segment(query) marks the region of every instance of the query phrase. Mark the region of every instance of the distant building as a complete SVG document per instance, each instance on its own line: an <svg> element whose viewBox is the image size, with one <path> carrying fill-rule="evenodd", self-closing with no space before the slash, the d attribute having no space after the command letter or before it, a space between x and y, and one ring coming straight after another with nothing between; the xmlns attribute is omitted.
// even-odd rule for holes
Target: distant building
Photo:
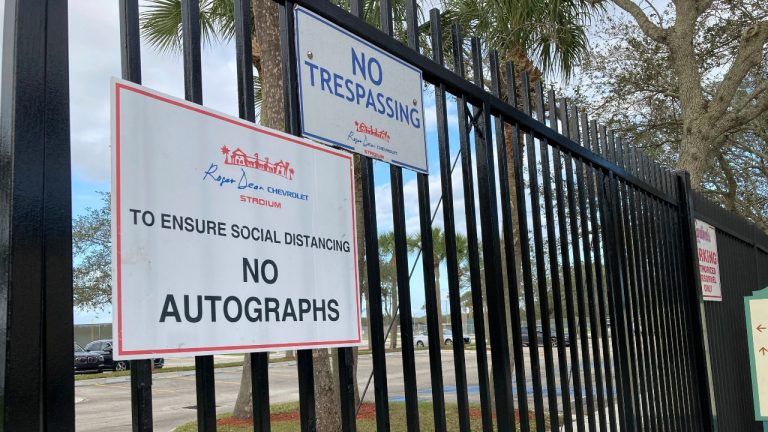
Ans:
<svg viewBox="0 0 768 432"><path fill-rule="evenodd" d="M113 335L112 330L112 323L103 323L99 324L78 324L74 325L74 339L82 348L88 343L94 340L105 339L111 339Z"/></svg>

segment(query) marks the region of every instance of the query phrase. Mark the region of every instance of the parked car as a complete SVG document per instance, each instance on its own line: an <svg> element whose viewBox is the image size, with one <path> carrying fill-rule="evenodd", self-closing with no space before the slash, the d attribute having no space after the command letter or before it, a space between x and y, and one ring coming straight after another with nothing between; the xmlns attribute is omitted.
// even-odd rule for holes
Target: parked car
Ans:
<svg viewBox="0 0 768 432"><path fill-rule="evenodd" d="M76 343L74 343L74 372L102 372L104 365L104 359L101 354L88 352Z"/></svg>
<svg viewBox="0 0 768 432"><path fill-rule="evenodd" d="M424 333L414 335L414 347L423 347L428 345L428 335ZM446 330L443 334L444 340L444 345L451 345L453 342L453 336L451 332ZM464 335L464 343L467 344L471 343L471 337L467 335Z"/></svg>
<svg viewBox="0 0 768 432"><path fill-rule="evenodd" d="M529 346L530 342L529 334L527 326L521 326L521 337L523 346ZM540 347L544 342L544 338L542 326L537 326L536 330L537 336L537 343ZM551 330L551 335L550 342L551 346L556 347L558 343L554 326ZM564 346L570 346L570 337L568 333L564 332Z"/></svg>
<svg viewBox="0 0 768 432"><path fill-rule="evenodd" d="M453 335L451 331L449 330L444 330L443 336L444 338L444 344L447 345L451 345L453 342ZM466 335L463 335L464 344L468 344L471 343L471 337L465 334Z"/></svg>
<svg viewBox="0 0 768 432"><path fill-rule="evenodd" d="M131 364L125 360L114 361L113 356L113 344L111 339L104 339L102 340L97 340L90 342L86 345L85 350L89 352L97 353L103 356L104 360L104 369L119 371L129 370ZM164 365L164 358L153 358L155 368L162 368Z"/></svg>
<svg viewBox="0 0 768 432"><path fill-rule="evenodd" d="M421 333L419 334L415 334L414 337L414 346L418 348L419 347L424 347L428 345L428 337L425 333Z"/></svg>

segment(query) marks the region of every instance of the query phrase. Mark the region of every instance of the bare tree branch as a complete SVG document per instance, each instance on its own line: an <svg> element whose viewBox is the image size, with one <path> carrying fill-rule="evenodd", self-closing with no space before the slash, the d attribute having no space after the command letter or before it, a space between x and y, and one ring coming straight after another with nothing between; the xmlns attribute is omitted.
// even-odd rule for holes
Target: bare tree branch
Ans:
<svg viewBox="0 0 768 432"><path fill-rule="evenodd" d="M761 21L748 28L743 32L736 56L730 68L724 77L716 92L709 111L712 119L719 119L725 114L743 81L749 72L762 61L764 47L768 39L768 21Z"/></svg>
<svg viewBox="0 0 768 432"><path fill-rule="evenodd" d="M768 110L768 92L765 87L768 86L764 80L759 87L760 89L759 94L749 99L746 105L742 105L741 109L732 111L723 116L717 123L718 135L721 135L742 126L747 123L753 120Z"/></svg>
<svg viewBox="0 0 768 432"><path fill-rule="evenodd" d="M653 4L651 0L645 0L645 1L655 14L658 20L658 25L659 27L663 27L663 18L662 16Z"/></svg>
<svg viewBox="0 0 768 432"><path fill-rule="evenodd" d="M666 44L668 30L661 27L653 23L639 5L630 0L612 0L614 4L628 13L634 18L640 28L646 36L655 41L662 44Z"/></svg>
<svg viewBox="0 0 768 432"><path fill-rule="evenodd" d="M714 0L697 0L696 5L697 12L700 16L703 12L710 8L713 3Z"/></svg>

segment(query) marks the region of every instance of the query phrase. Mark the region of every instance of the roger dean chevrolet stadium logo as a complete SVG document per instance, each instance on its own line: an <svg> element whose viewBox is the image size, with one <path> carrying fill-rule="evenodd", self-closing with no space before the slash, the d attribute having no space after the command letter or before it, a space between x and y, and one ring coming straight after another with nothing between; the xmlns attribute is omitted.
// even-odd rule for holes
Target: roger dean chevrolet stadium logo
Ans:
<svg viewBox="0 0 768 432"><path fill-rule="evenodd" d="M281 159L276 162L272 162L269 157L262 157L258 152L250 155L238 147L234 151L225 145L219 149L224 156L223 164L221 168L218 162L212 162L204 172L202 180L207 183L213 182L222 188L235 189L239 192L239 200L244 203L253 204L274 208L282 208L284 198L301 201L309 201L308 194L279 186L280 180L272 176L280 177L289 181L293 181L296 172L289 161ZM224 169L226 166L235 167L235 173ZM279 183L273 185L271 179ZM268 176L259 176L264 172ZM226 174L220 171L228 171ZM261 173L253 173L257 170Z"/></svg>
<svg viewBox="0 0 768 432"><path fill-rule="evenodd" d="M262 160L257 152L251 157L238 147L235 151L231 151L226 145L221 147L221 151L224 156L224 164L256 169L262 171L292 180L295 172L290 166L290 162L281 160L271 164L268 156Z"/></svg>

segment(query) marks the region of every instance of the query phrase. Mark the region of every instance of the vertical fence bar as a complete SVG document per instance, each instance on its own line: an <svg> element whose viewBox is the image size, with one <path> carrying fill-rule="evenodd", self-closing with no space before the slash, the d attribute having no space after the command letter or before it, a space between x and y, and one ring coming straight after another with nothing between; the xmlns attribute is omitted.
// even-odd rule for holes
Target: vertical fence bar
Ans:
<svg viewBox="0 0 768 432"><path fill-rule="evenodd" d="M383 327L382 304L382 291L381 293L378 247L374 178L373 173L373 161L369 158L364 158L361 167L363 198L363 213L365 229L366 267L367 268L370 310L368 312L371 323L371 337L374 378L374 392L375 398L377 431L389 431L390 427L385 353Z"/></svg>
<svg viewBox="0 0 768 432"><path fill-rule="evenodd" d="M254 432L268 432L271 430L270 423L270 409L269 390L268 367L268 353L250 353L251 383L251 388L253 411Z"/></svg>
<svg viewBox="0 0 768 432"><path fill-rule="evenodd" d="M445 87L441 84L436 90L437 119L443 205L444 229L446 256L446 264L448 273L451 325L454 344L453 349L459 423L460 431L468 431L470 427L470 417L468 395L463 323L462 322L462 309L459 276L459 269L453 200L451 159L448 138L446 99ZM444 64L439 11L434 8L431 13L432 46L434 59L442 65Z"/></svg>
<svg viewBox="0 0 768 432"><path fill-rule="evenodd" d="M681 368L679 328L682 324L679 320L679 310L681 305L676 302L676 289L672 272L672 249L678 247L673 240L668 226L671 221L667 220L667 203L656 202L657 218L660 222L659 228L662 247L660 251L661 259L660 273L663 279L662 286L664 290L664 299L668 309L665 321L667 326L671 367L670 370L671 374L669 383L672 393L672 409L680 430L691 430L689 419L685 418L684 396L681 389L682 372ZM654 164L651 175L656 185L663 190L665 188L660 165Z"/></svg>
<svg viewBox="0 0 768 432"><path fill-rule="evenodd" d="M121 0L119 6L120 20L122 78L138 84L141 82L140 33L138 0ZM151 373L152 369L151 360L131 360L129 364L131 377L131 396L132 430L136 432L151 431L153 426L152 403L152 378Z"/></svg>
<svg viewBox="0 0 768 432"><path fill-rule="evenodd" d="M652 261L651 228L649 220L650 210L648 203L649 198L645 194L639 193L636 201L638 208L638 220L641 256L642 280L642 285L645 292L645 299L646 311L650 319L650 324L646 326L646 331L650 333L649 353L652 357L652 369L653 373L652 380L653 395L652 424L655 430L664 430L663 418L666 405L664 401L663 381L660 377L661 372L661 346L658 339L660 325L656 292L656 285L654 277L654 269ZM644 172L639 164L640 174L644 179Z"/></svg>
<svg viewBox="0 0 768 432"><path fill-rule="evenodd" d="M438 293L436 288L434 264L429 258L434 256L429 195L428 175L419 173L417 179L418 186L419 211L421 234L422 266L424 276L425 298L425 304L427 316L428 338L430 365L430 372L433 406L434 428L437 432L446 430L444 389L443 384L441 355L440 348L444 342L443 336L439 329L439 319L437 307Z"/></svg>
<svg viewBox="0 0 768 432"><path fill-rule="evenodd" d="M659 218L663 221L660 228L664 237L663 266L662 272L664 279L666 302L670 308L668 322L670 346L670 352L673 368L670 385L674 393L674 408L677 413L676 417L681 429L692 430L691 419L685 417L686 405L683 390L684 383L681 353L685 352L681 346L680 328L684 323L680 321L680 313L682 306L677 300L677 288L673 271L674 248L680 248L673 240L669 225L671 221L668 214L668 203L659 203ZM661 166L655 165L653 175L656 182L662 190L666 188Z"/></svg>
<svg viewBox="0 0 768 432"><path fill-rule="evenodd" d="M673 393L670 386L669 369L669 347L667 335L667 312L664 308L665 304L664 299L663 280L660 271L661 266L660 251L661 244L658 218L656 212L656 199L651 197L646 197L648 214L647 220L649 239L649 267L652 273L652 288L657 311L658 336L659 358L660 362L659 367L663 391L662 396L663 404L662 408L664 429L673 429L672 422L677 420L672 399ZM645 178L651 181L650 165L648 159L643 159L645 171ZM677 428L681 427L678 423Z"/></svg>
<svg viewBox="0 0 768 432"><path fill-rule="evenodd" d="M606 307L606 293L607 287L604 260L603 242L601 243L601 230L597 220L601 217L602 207L599 207L596 197L600 195L599 183L595 177L596 170L591 166L586 171L587 191L590 214L590 223L592 227L592 248L594 252L594 261L598 302L598 311L601 318L600 322L599 341L601 345L603 355L602 360L605 370L605 384L607 399L609 428L612 432L616 432L618 424L616 417L616 412L614 398L614 379L613 375L611 343L608 328L609 313ZM590 122L589 146L595 153L600 146L598 135L598 130L596 121ZM601 175L598 171L597 176Z"/></svg>
<svg viewBox="0 0 768 432"><path fill-rule="evenodd" d="M254 81L253 72L251 34L252 30L251 25L251 21L250 2L246 0L234 0L234 22L236 53L236 60L238 91L238 110L240 118L255 123Z"/></svg>
<svg viewBox="0 0 768 432"><path fill-rule="evenodd" d="M576 173L578 189L578 198L579 216L582 228L582 257L584 261L584 268L587 293L587 304L589 317L590 337L589 345L591 346L593 367L595 372L594 382L596 386L598 422L599 431L607 430L604 396L604 393L599 345L596 340L599 336L598 319L596 305L596 298L592 259L590 248L590 236L594 234L595 226L590 224L587 206L587 189L591 185L585 182L585 171L589 170L580 158L576 160ZM586 113L582 111L581 116L582 139L584 143L590 143L589 123ZM584 350L590 347L585 345Z"/></svg>
<svg viewBox="0 0 768 432"><path fill-rule="evenodd" d="M194 0L182 0L181 5L182 31L184 70L185 99L198 104L203 104L201 68L201 38L199 2ZM196 393L197 397L197 422L199 431L209 431L216 430L215 391L213 356L195 356Z"/></svg>
<svg viewBox="0 0 768 432"><path fill-rule="evenodd" d="M632 404L634 397L629 368L630 360L627 344L627 330L625 317L626 307L623 291L626 280L619 255L624 246L621 240L619 215L618 194L613 173L609 172L601 178L602 213L605 217L603 224L606 249L607 269L609 273L609 305L611 309L611 327L613 331L613 340L617 388L619 393L620 429L624 431L633 431L637 430L634 410Z"/></svg>
<svg viewBox="0 0 768 432"><path fill-rule="evenodd" d="M356 397L358 393L355 387L357 382L354 375L355 371L354 363L360 360L352 348L339 349L338 356L339 368L340 396L342 432L356 432L356 426L357 402ZM362 16L363 10L363 0L350 0L350 12L358 18ZM354 165L360 168L363 164L361 155L354 155L355 160ZM356 184L355 188L356 192L361 185ZM357 218L363 218L363 215L358 213ZM362 266L363 262L358 257L358 261ZM356 199L362 199L361 195ZM362 405L362 400L358 402ZM356 177L355 182L359 181Z"/></svg>
<svg viewBox="0 0 768 432"><path fill-rule="evenodd" d="M540 432L544 432L544 408L542 390L536 318L535 312L536 306L534 297L530 238L528 224L528 214L526 210L525 185L522 155L524 151L533 152L533 156L528 156L529 168L533 159L535 164L535 151L533 143L533 134L525 133L519 142L519 146L515 149L515 182L517 193L518 220L520 225L520 244L522 259L523 281L525 293L527 330L529 338L529 350L534 400L534 408L536 419L536 429ZM531 115L530 85L527 72L523 71L521 75L521 90L523 110L526 114ZM532 203L531 214L538 215L538 208ZM537 226L534 220L533 225L535 234ZM514 93L515 89L511 87L510 92ZM534 193L532 189L530 193L533 198ZM528 186L533 187L533 182Z"/></svg>
<svg viewBox="0 0 768 432"><path fill-rule="evenodd" d="M576 311L574 303L574 283L571 272L571 242L576 243L578 234L572 231L569 242L568 229L569 219L575 216L570 211L566 195L573 195L572 177L568 175L568 171L563 172L563 162L560 151L556 149L555 154L555 170L560 174L556 186L556 194L558 202L558 216L559 228L561 233L560 242L566 305L567 322L570 342L571 376L573 383L576 417L577 430L581 432L585 431L583 400L579 358L579 346ZM560 120L563 135L570 136L570 131L568 119L568 101L562 98L560 110ZM566 167L571 164L571 157L566 153L563 158ZM565 191L563 187L564 181L566 185ZM579 264L574 261L574 266Z"/></svg>
<svg viewBox="0 0 768 432"><path fill-rule="evenodd" d="M387 392L387 366L384 348L384 320L381 310L381 277L379 271L379 244L376 219L376 199L374 190L373 161L369 158L365 158L361 164L363 185L363 214L365 226L365 240L366 268L368 276L368 292L370 307L368 320L371 320L371 341L373 362L374 380L373 385L376 404L376 431L389 431L389 406Z"/></svg>
<svg viewBox="0 0 768 432"><path fill-rule="evenodd" d="M670 392L669 398L671 419L670 423L674 422L675 426L680 430L691 430L683 414L683 409L680 403L681 396L677 381L679 377L677 346L677 341L675 335L675 327L679 324L675 323L675 310L677 306L673 303L672 290L674 290L671 281L669 257L670 239L664 219L664 204L654 201L654 217L657 221L658 239L658 270L660 281L661 297L665 310L664 328L667 346L667 386ZM656 180L654 171L654 182Z"/></svg>
<svg viewBox="0 0 768 432"><path fill-rule="evenodd" d="M684 280L681 260L683 251L678 247L672 247L669 251L670 259L669 267L672 290L676 300L676 313L678 317L678 324L675 329L678 342L676 347L680 371L677 384L679 389L680 408L683 413L683 417L691 430L701 430L700 415L695 402L695 372L689 358L692 352L690 336L688 337L688 324L692 319L689 313L688 304L693 300L689 298L684 287ZM677 209L668 205L666 209L666 228L669 236L678 244L684 241L677 223L678 218L676 218ZM665 170L661 173L665 189L671 192L674 188L674 181L670 172Z"/></svg>
<svg viewBox="0 0 768 432"><path fill-rule="evenodd" d="M383 331L382 300L380 277L375 195L375 186L373 168L373 162L370 158L364 157L360 165L361 169L363 211L365 239L367 285L369 292L369 303L368 318L370 322L371 333L369 336L372 348L372 359L374 374L374 394L375 398L377 431L384 432L390 431L388 396L385 350L385 341ZM352 2L354 10L359 14L364 10L362 1L357 0Z"/></svg>
<svg viewBox="0 0 768 432"><path fill-rule="evenodd" d="M355 394L356 394L354 374L354 358L355 354L353 348L339 348L338 355L337 365L339 377L341 432L356 432L356 405Z"/></svg>
<svg viewBox="0 0 768 432"><path fill-rule="evenodd" d="M519 408L520 418L527 417L527 393L525 389L524 356L520 331L520 314L517 272L517 263L515 259L514 234L511 205L512 203L509 189L510 183L510 174L507 161L507 132L504 121L501 117L494 118L496 152L498 168L498 175L499 191L502 219L502 235L504 243L504 262L507 287L506 297L509 303L511 330L511 334L507 335L507 347L511 336L514 359L514 369L517 379L516 385L518 393L518 400L524 402ZM491 91L495 96L500 97L500 65L497 51L493 50L490 54ZM509 403L512 410L512 431L517 431L517 423L514 417L514 399L510 391L510 399ZM490 125L487 125L486 131L490 132ZM506 73L511 73L508 67ZM522 377L522 385L519 377Z"/></svg>
<svg viewBox="0 0 768 432"><path fill-rule="evenodd" d="M287 1L278 6L282 70L283 76L283 93L285 117L285 131L297 136L301 134L298 95L298 83L296 65L296 55L294 42L295 36L294 3ZM312 350L297 350L297 367L299 391L299 403L300 425L302 432L308 432L316 430L316 420L313 366L313 355Z"/></svg>
<svg viewBox="0 0 768 432"><path fill-rule="evenodd" d="M121 58L122 78L135 83L140 84L142 79L141 74L140 39L138 0L120 0L119 8L120 18L120 32Z"/></svg>
<svg viewBox="0 0 768 432"><path fill-rule="evenodd" d="M314 382L313 367L313 357L312 350L297 350L297 368L299 388L300 416L300 426L302 432L315 432L317 424L315 406Z"/></svg>
<svg viewBox="0 0 768 432"><path fill-rule="evenodd" d="M152 380L152 369L151 360L130 360L131 376L130 380L131 390L131 400L132 428L133 432L153 431L152 398L151 382Z"/></svg>
<svg viewBox="0 0 768 432"><path fill-rule="evenodd" d="M683 266L686 284L692 292L688 295L692 328L692 347L696 361L695 365L698 399L697 403L701 414L702 430L713 431L713 415L715 411L711 394L712 385L711 380L712 374L706 326L706 321L703 302L701 296L700 276L698 267L693 204L693 197L691 192L690 177L687 173L677 173L677 188L680 199L680 220L683 243Z"/></svg>
<svg viewBox="0 0 768 432"><path fill-rule="evenodd" d="M662 397L661 384L659 379L660 351L656 336L659 326L654 286L652 280L652 274L653 270L650 264L651 252L648 239L649 235L647 218L649 210L646 204L647 196L641 191L634 190L634 194L636 210L635 218L638 229L638 239L640 255L638 262L640 277L639 285L642 290L643 313L645 318L642 324L644 329L643 336L646 344L648 363L648 377L650 384L649 395L651 429L660 430L664 427L661 421L662 410L661 401ZM632 160L631 164L639 177L645 178L640 156L635 150L632 154Z"/></svg>
<svg viewBox="0 0 768 432"><path fill-rule="evenodd" d="M625 260L624 268L626 272L625 297L627 304L628 342L631 361L633 386L636 390L633 402L639 428L641 430L648 424L647 407L644 401L645 383L643 376L642 348L638 343L638 327L639 323L638 314L636 270L633 257L636 253L633 233L635 228L630 219L629 186L617 179L617 190L619 194L619 205L622 219L624 248L622 254ZM617 137L612 140L616 149L617 163L624 168L624 157L625 151L623 147L621 138Z"/></svg>
<svg viewBox="0 0 768 432"><path fill-rule="evenodd" d="M425 307L427 315L427 333L439 337L438 343L432 343L436 337L432 337L429 342L429 369L432 386L432 411L435 430L442 430L446 428L445 415L445 391L443 387L442 358L440 347L444 341L440 324L442 318L438 312L438 303L442 297L442 293L438 290L435 282L434 249L432 234L432 217L429 196L429 174L418 173L416 178L419 202L419 223L421 230L421 259L424 282ZM419 51L417 28L418 24L416 14L417 6L415 0L408 0L406 7L408 38L408 46L415 51ZM403 352L408 346L411 353L411 362L413 362L413 331L406 332L406 328L402 326L403 338ZM416 413L416 430L418 430L418 398L416 391L415 365L413 369L413 406L412 411ZM453 340L454 348L464 350L464 337L461 326L458 327L459 334L456 338L456 330L451 327L454 334ZM408 312L410 315L410 299L408 299ZM401 311L405 306L401 300L400 307ZM445 248L449 247L446 241ZM402 361L405 365L405 356Z"/></svg>
<svg viewBox="0 0 768 432"><path fill-rule="evenodd" d="M688 351L688 345L682 336L682 328L686 325L686 321L682 314L683 304L679 295L682 287L678 285L675 271L680 271L676 267L675 249L679 249L678 242L673 241L680 237L675 237L670 225L674 223L669 206L665 203L660 206L661 213L659 217L662 221L662 229L666 239L664 251L664 271L666 282L666 289L668 296L668 303L672 309L670 314L671 322L672 354L674 362L674 378L671 383L675 393L675 401L682 430L699 430L694 424L696 419L687 415L690 411L687 403L685 383L689 380L684 376L688 372L683 362Z"/></svg>
<svg viewBox="0 0 768 432"><path fill-rule="evenodd" d="M639 328L639 338L642 344L638 350L641 354L643 361L643 374L641 378L641 395L646 403L647 416L645 420L646 428L659 429L656 423L655 384L653 377L653 366L652 357L655 353L648 338L648 334L653 328L648 319L650 315L649 310L650 300L647 295L650 288L646 282L647 271L642 263L648 253L644 246L643 238L644 230L641 217L641 205L638 198L639 192L629 184L627 186L629 217L632 226L633 258L634 278L636 286L636 299L635 304L640 318L636 324ZM635 152L629 147L625 152L628 167L635 175L639 175L636 163Z"/></svg>
<svg viewBox="0 0 768 432"><path fill-rule="evenodd" d="M473 318L475 323L476 351L478 370L478 385L480 394L482 427L484 432L489 432L492 428L491 404L489 387L486 339L484 324L483 298L481 287L481 279L479 257L479 246L477 238L477 226L475 210L474 185L472 170L472 160L469 145L469 129L467 123L468 114L466 100L463 96L457 96L457 109L458 119L464 202L467 233L468 254L473 310ZM464 41L460 34L458 25L454 24L452 28L452 45L455 73L464 78L464 59L463 55Z"/></svg>
<svg viewBox="0 0 768 432"><path fill-rule="evenodd" d="M595 408L592 381L592 369L589 351L588 316L586 308L586 301L584 292L586 283L585 282L581 251L579 247L579 239L585 235L586 225L582 215L578 214L577 195L583 195L584 188L578 163L578 157L574 160L568 155L565 160L565 169L567 181L569 218L573 244L572 249L577 312L578 312L578 328L581 341L581 367L583 371L584 389L586 393L587 413L590 431L596 431ZM580 134L578 106L569 111L571 125L569 129L570 137L576 142L581 142Z"/></svg>
<svg viewBox="0 0 768 432"><path fill-rule="evenodd" d="M401 349L406 410L406 424L408 432L419 431L419 416L415 361L413 346L413 328L412 324L407 241L406 242L405 208L403 193L403 175L401 166L390 165L390 183L395 244L394 256L396 263L396 269L398 304L399 317L393 315L392 320L399 320L401 337ZM389 36L393 35L392 6L389 0L380 0L381 29ZM407 29L410 40L415 40L415 6L412 0L408 0L406 7L410 11ZM429 264L432 253L422 255L422 261ZM427 214L429 214L429 202L427 198ZM389 337L396 338L398 334L394 334ZM412 49L419 46L410 45ZM423 191L419 190L420 196Z"/></svg>
<svg viewBox="0 0 768 432"><path fill-rule="evenodd" d="M43 302L44 327L43 342L43 405L44 427L47 432L73 431L75 422L72 359L67 355L73 344L74 333L72 316L73 302L72 270L71 152L70 148L68 34L67 1L45 2L48 17L44 34L46 38L45 65L45 149L43 155L44 182L43 199L45 204L43 221L43 235L45 239ZM3 411L0 407L0 418Z"/></svg>
<svg viewBox="0 0 768 432"><path fill-rule="evenodd" d="M476 127L476 142L478 193L479 200L484 204L479 207L482 227L484 266L488 311L489 330L490 334L497 421L499 430L511 431L514 427L514 411L512 405L512 395L510 361L506 316L506 305L504 299L504 289L501 273L501 256L494 163L490 132L491 117L489 105L485 104L481 109L481 116ZM480 42L478 38L472 37L473 68L476 84L482 86L484 81Z"/></svg>
<svg viewBox="0 0 768 432"><path fill-rule="evenodd" d="M527 385L525 371L525 358L521 333L520 298L518 276L517 278L518 264L515 259L516 253L514 235L514 222L512 210L513 197L510 191L510 184L514 184L514 173L510 171L509 161L511 152L516 152L518 147L519 131L516 127L510 127L509 133L505 128L503 119L498 119L496 126L497 161L499 168L499 180L502 211L502 222L505 247L509 305L511 318L514 359L514 367L518 398L519 423L521 431L529 431ZM498 53L494 51L491 59L492 87L493 94L499 98L501 94ZM515 89L514 66L508 62L505 66L505 75L507 84L510 88ZM512 106L516 106L515 94L513 90L508 96L508 101ZM522 192L516 190L515 195Z"/></svg>
<svg viewBox="0 0 768 432"><path fill-rule="evenodd" d="M552 210L549 161L548 156L549 143L543 139L539 139L539 163L541 167L541 180L545 209L546 225L542 224L540 208L540 192L538 180L534 174L538 171L535 167L535 161L531 164L531 157L535 158L535 146L530 146L529 151L529 172L532 202L534 231L537 275L537 283L539 290L539 297L543 345L545 361L548 405L550 421L553 429L559 429L559 415L556 384L556 376L552 348L552 337L548 288L545 259L543 232L546 227L547 240L553 243L555 238ZM545 125L545 105L541 80L535 82L535 101L538 121ZM555 255L552 250L548 250L546 254L551 256ZM556 273L552 279L553 291L556 277ZM556 271L556 266L551 270Z"/></svg>
<svg viewBox="0 0 768 432"><path fill-rule="evenodd" d="M238 95L239 117L248 121L255 122L254 81L253 73L251 35L252 31L250 1L244 0L234 0L234 14ZM250 367L253 422L254 432L270 432L270 426L268 363L268 353L253 353L245 355L251 360L243 365Z"/></svg>
<svg viewBox="0 0 768 432"><path fill-rule="evenodd" d="M560 278L561 266L565 249L561 251L559 261L557 252L559 236L561 245L564 238L568 238L564 223L566 221L561 219L560 209L564 209L564 202L562 194L562 162L559 148L554 145L552 149L553 173L550 179L549 166L548 146L543 146L542 150L543 158L546 162L546 172L542 172L543 182L545 189L545 202L547 218L549 261L555 307L556 332L561 398L563 406L563 427L568 432L572 431L572 420L569 383L570 374L566 349L566 343L562 305L563 292L561 291ZM548 93L550 128L557 132L559 128L555 92L551 89ZM555 236L555 225L551 181L555 182L555 195L558 214L559 232ZM562 272L566 271L563 265Z"/></svg>
<svg viewBox="0 0 768 432"><path fill-rule="evenodd" d="M672 281L678 301L678 313L682 322L678 329L678 333L682 343L679 354L684 374L680 376L682 391L681 397L684 409L691 420L691 429L698 429L702 428L701 419L701 413L696 402L696 392L702 390L695 387L696 371L691 356L695 355L692 349L692 342L687 324L692 320L688 306L690 302L695 301L690 298L690 291L686 290L682 263L683 251L680 247L671 249ZM667 212L668 227L671 231L671 237L680 242L684 241L676 217L677 209L671 206ZM664 179L668 189L674 190L675 177L670 171L664 171ZM717 430L716 420L717 414L713 411L712 416L714 429Z"/></svg>
<svg viewBox="0 0 768 432"><path fill-rule="evenodd" d="M350 13L354 15L359 18L363 16L364 6L364 0L350 0Z"/></svg>
<svg viewBox="0 0 768 432"><path fill-rule="evenodd" d="M470 431L470 424L466 364L464 353L461 295L458 275L459 267L456 243L456 234L454 210L451 161L448 130L445 85L435 85L436 114L437 118L437 134L440 165L441 188L443 200L443 219L446 255L446 264L449 294L451 323L452 334L454 343L452 348L453 352L459 422L459 430L464 431ZM433 8L430 12L431 44L433 60L439 64L444 65L440 11Z"/></svg>
<svg viewBox="0 0 768 432"><path fill-rule="evenodd" d="M395 255L400 327L401 337L401 351L403 366L403 374L406 409L406 422L408 431L419 431L419 415L415 363L413 347L413 330L412 326L408 258L408 253L406 240L405 209L403 194L403 187L402 168L390 164L390 173L393 221L395 242ZM422 261L429 263L431 255L422 255ZM396 338L398 334L393 334L389 337ZM393 320L398 319L397 315L393 316ZM426 212L429 213L429 205Z"/></svg>

